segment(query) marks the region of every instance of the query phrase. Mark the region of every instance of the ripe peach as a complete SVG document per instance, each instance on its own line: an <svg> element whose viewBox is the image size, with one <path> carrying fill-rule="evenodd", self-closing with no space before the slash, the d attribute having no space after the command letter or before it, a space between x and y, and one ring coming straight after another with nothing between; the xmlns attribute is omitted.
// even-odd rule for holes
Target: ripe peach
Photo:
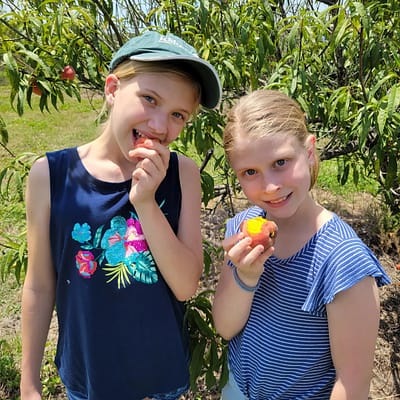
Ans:
<svg viewBox="0 0 400 400"><path fill-rule="evenodd" d="M256 245L261 244L266 248L270 247L274 242L277 234L278 228L275 222L266 219L260 216L243 221L239 227L244 234L252 239L251 247L255 247Z"/></svg>
<svg viewBox="0 0 400 400"><path fill-rule="evenodd" d="M147 139L154 140L152 141L157 141L159 143L161 142L157 139L152 139L145 137L140 137L135 140L134 148L143 147L145 147L144 144Z"/></svg>
<svg viewBox="0 0 400 400"><path fill-rule="evenodd" d="M42 91L41 90L36 84L32 84L32 92L37 95L40 96L42 95Z"/></svg>
<svg viewBox="0 0 400 400"><path fill-rule="evenodd" d="M40 96L42 95L42 91L37 84L37 82L35 78L31 78L30 83L31 88L32 86L32 92L37 95Z"/></svg>
<svg viewBox="0 0 400 400"><path fill-rule="evenodd" d="M63 70L60 75L61 79L68 80L72 80L75 78L76 74L76 73L73 67L69 65L68 65L64 67Z"/></svg>

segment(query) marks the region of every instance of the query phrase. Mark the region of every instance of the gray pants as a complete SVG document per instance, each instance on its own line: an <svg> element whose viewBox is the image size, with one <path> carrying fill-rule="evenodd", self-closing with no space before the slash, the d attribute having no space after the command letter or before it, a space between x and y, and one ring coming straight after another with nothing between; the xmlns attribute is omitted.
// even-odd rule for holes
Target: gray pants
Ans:
<svg viewBox="0 0 400 400"><path fill-rule="evenodd" d="M222 390L221 396L221 400L248 400L248 399L240 390L235 380L232 372L229 372L229 378L227 383Z"/></svg>

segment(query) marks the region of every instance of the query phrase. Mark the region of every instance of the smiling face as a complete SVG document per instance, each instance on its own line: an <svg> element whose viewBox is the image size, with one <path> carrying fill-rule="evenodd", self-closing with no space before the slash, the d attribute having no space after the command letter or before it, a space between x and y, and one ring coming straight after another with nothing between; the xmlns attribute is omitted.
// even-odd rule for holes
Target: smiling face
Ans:
<svg viewBox="0 0 400 400"><path fill-rule="evenodd" d="M231 165L237 176L243 191L251 202L266 210L269 219L279 220L293 217L309 203L309 190L311 178L310 171L315 158L313 136L309 137L304 146L296 137L283 134L270 135L258 138L252 138L239 134L236 138L230 154Z"/></svg>
<svg viewBox="0 0 400 400"><path fill-rule="evenodd" d="M167 145L176 139L193 113L198 108L198 95L193 83L171 73L142 73L126 80L120 80L114 74L107 77L105 90L106 100L110 108L110 115L107 125L107 129L118 145L121 152L127 157L128 152L133 149L137 140L142 137L158 140L162 144Z"/></svg>

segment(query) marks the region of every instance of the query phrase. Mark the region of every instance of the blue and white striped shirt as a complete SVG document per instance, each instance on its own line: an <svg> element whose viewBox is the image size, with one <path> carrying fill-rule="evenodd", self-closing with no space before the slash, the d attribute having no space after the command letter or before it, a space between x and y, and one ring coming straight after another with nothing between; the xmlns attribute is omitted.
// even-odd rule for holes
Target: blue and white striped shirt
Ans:
<svg viewBox="0 0 400 400"><path fill-rule="evenodd" d="M229 360L230 368L241 391L251 400L270 400L329 399L336 375L331 357L326 310L325 305L333 301L336 294L351 287L366 276L374 276L379 286L390 283L390 279L370 249L362 242L353 229L335 214L332 219L325 223L301 250L287 259L281 259L271 256L265 264L265 269L260 280L260 287L255 294L248 322L242 331L229 342ZM246 219L265 214L260 207L251 207L227 221L226 237L239 232L240 223Z"/></svg>

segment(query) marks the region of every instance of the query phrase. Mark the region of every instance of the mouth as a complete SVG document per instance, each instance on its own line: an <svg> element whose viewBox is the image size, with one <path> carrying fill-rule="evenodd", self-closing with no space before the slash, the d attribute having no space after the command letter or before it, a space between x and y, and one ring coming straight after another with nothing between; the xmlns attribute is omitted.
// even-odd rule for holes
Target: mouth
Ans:
<svg viewBox="0 0 400 400"><path fill-rule="evenodd" d="M162 143L160 139L156 137L147 136L147 135L136 129L134 129L132 130L133 142L134 146L142 143L147 139L149 139L158 143Z"/></svg>
<svg viewBox="0 0 400 400"><path fill-rule="evenodd" d="M277 205L285 201L289 198L291 194L288 195L275 200L272 200L268 201L268 203L273 205Z"/></svg>
<svg viewBox="0 0 400 400"><path fill-rule="evenodd" d="M140 138L147 138L147 136L143 135L141 132L136 129L133 129L132 132L134 141L138 140Z"/></svg>

